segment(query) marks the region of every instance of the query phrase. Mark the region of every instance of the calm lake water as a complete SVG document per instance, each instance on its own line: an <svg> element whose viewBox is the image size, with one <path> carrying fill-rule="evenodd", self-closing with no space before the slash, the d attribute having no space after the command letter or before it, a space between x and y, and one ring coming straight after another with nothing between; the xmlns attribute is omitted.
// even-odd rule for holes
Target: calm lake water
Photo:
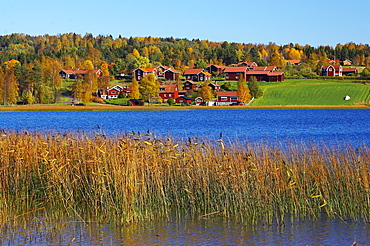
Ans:
<svg viewBox="0 0 370 246"><path fill-rule="evenodd" d="M322 109L306 110L200 110L178 111L142 111L54 112L12 112L0 113L0 129L23 131L68 131L103 132L109 135L131 132L145 132L150 131L160 135L168 135L181 138L197 136L218 139L221 132L224 137L248 142L259 141L297 141L302 142L323 141L333 143L347 143L355 145L370 144L370 109ZM140 228L114 228L107 225L101 227L74 222L63 222L68 225L50 232L36 225L30 225L26 228L13 228L9 231L2 231L0 245L69 245L137 245L351 245L355 240L361 245L370 245L370 224L322 218L318 221L286 223L284 227L270 226L246 227L235 222L224 222L217 220L205 220L193 221L187 220L159 223Z"/></svg>
<svg viewBox="0 0 370 246"><path fill-rule="evenodd" d="M359 143L364 141L369 144L370 134L370 109L316 109L314 110L200 110L178 111L128 111L66 112L14 112L0 113L0 129L32 130L47 131L54 129L62 131L77 130L91 132L98 131L100 127L107 134L116 134L133 131L138 132L145 132L149 130L158 134L164 135L168 134L177 137L188 137L192 136L218 138L221 132L224 137L237 138L242 141L269 140L292 140L307 141L324 140Z"/></svg>

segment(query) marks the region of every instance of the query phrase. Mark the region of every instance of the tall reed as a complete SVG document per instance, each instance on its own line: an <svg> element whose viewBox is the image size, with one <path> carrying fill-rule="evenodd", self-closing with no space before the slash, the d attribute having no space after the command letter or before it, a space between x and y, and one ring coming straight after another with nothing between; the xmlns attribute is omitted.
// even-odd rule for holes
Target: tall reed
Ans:
<svg viewBox="0 0 370 246"><path fill-rule="evenodd" d="M152 134L128 134L116 136L78 132L32 133L22 132L1 132L0 140L0 224L17 223L40 217L53 219L58 218L72 218L84 221L113 222L118 224L166 218L174 214L186 214L194 218L213 216L237 219L247 224L282 222L288 216L297 219L315 219L325 214L331 217L369 221L370 209L369 171L370 159L368 147L339 146L328 143L307 144L301 143L284 144L260 143L243 144L237 141L230 141L194 138L175 140L169 137L159 138Z"/></svg>

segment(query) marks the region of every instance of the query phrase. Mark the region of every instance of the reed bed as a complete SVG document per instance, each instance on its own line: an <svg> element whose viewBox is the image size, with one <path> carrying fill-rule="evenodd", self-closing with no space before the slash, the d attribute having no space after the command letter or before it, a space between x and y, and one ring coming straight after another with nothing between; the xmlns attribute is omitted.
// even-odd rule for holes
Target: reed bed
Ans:
<svg viewBox="0 0 370 246"><path fill-rule="evenodd" d="M70 218L81 221L112 222L119 224L168 218L173 215L185 214L194 218L207 218L214 216L236 219L246 224L267 223L282 223L288 216L295 219L316 219L323 215L345 219L369 221L370 211L369 169L370 161L369 151L366 145L360 147L342 146L320 143L315 144L295 143L281 145L270 143L253 143L248 144L220 139L175 139L168 137L159 138L152 134L128 134L117 136L106 136L99 133L91 134L80 132L32 133L24 132L1 132L0 140L0 225L33 221L37 218L57 219Z"/></svg>

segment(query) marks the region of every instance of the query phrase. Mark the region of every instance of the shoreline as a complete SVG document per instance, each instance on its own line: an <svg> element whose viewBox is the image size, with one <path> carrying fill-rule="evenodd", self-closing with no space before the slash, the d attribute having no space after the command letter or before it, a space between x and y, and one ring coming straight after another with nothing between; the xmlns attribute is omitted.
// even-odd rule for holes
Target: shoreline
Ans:
<svg viewBox="0 0 370 246"><path fill-rule="evenodd" d="M50 105L27 105L5 106L0 106L0 112L21 112L44 111L166 111L189 110L265 110L272 109L276 110L281 109L369 109L370 106L366 105L287 105L265 106L180 106L129 106L107 105L98 105L78 106L74 106L62 104Z"/></svg>

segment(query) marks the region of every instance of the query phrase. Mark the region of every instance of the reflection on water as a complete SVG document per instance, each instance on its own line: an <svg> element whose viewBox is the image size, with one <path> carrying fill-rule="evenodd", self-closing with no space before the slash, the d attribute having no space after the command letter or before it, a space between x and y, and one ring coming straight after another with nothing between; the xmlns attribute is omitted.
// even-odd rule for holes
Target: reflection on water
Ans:
<svg viewBox="0 0 370 246"><path fill-rule="evenodd" d="M96 224L76 222L65 222L49 226L38 224L31 224L24 227L14 228L2 231L1 240L2 245L351 245L355 241L360 245L367 245L370 240L370 224L358 223L336 219L323 218L316 221L291 223L287 221L284 225L279 226L275 225L270 226L262 225L253 227L242 225L232 221L227 222L220 220L200 220L194 221L190 220L174 221L153 224L139 227L135 226L129 226L117 228L108 225L100 226Z"/></svg>

